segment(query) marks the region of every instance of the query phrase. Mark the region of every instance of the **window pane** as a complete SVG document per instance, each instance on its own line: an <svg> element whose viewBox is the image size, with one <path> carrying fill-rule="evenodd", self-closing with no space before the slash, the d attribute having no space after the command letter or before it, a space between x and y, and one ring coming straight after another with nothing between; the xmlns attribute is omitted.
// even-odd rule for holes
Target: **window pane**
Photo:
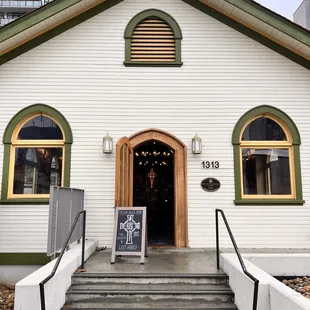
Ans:
<svg viewBox="0 0 310 310"><path fill-rule="evenodd" d="M62 158L63 152L62 148L15 148L15 155L14 177L13 190L13 194L49 194L50 186L60 186L62 177Z"/></svg>
<svg viewBox="0 0 310 310"><path fill-rule="evenodd" d="M42 115L38 115L27 122L22 128L19 133L18 138L18 139L25 140L39 140L37 139L44 140L62 140L63 136L61 130L57 124L51 119L47 117Z"/></svg>
<svg viewBox="0 0 310 310"><path fill-rule="evenodd" d="M290 195L291 193L289 157L289 149L254 149L242 148L242 155L243 179L243 190L245 195Z"/></svg>
<svg viewBox="0 0 310 310"><path fill-rule="evenodd" d="M287 139L285 134L283 130L280 125L271 119L266 117L260 117L249 124L246 128L243 133L242 140L253 141L286 141Z"/></svg>

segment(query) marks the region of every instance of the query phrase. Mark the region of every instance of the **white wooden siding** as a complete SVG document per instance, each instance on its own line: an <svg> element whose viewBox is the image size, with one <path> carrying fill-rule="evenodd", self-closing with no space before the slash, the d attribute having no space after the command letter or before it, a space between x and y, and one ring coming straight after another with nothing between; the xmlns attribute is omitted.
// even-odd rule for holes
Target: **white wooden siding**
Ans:
<svg viewBox="0 0 310 310"><path fill-rule="evenodd" d="M190 247L215 247L214 208L221 208L225 210L238 243L242 247L251 247L299 248L310 247L310 129L310 75L309 71L179 0L125 0L124 2L104 12L0 67L0 138L12 116L26 106L37 103L47 104L59 110L69 120L75 140L72 149L71 186L86 190L87 226L87 236L99 240L101 245L111 246L113 218L115 154L108 155L102 154L102 139L108 131L116 143L119 138L150 127L166 130L180 139L188 146L188 218ZM263 103L283 109L296 123L302 136L301 152L304 198L307 203L303 206L234 206L234 172L231 139L234 126L243 113ZM124 67L124 30L130 19L139 12L150 8L160 9L172 15L178 22L183 32L182 51L184 66L179 68ZM0 252L37 252L46 250L48 205L0 205ZM217 177L222 185L217 193L205 193L199 186L204 177ZM203 154L198 156L191 153L191 139L197 132L204 142ZM202 170L201 160L218 160L221 167L217 170ZM229 240L225 234L220 243L224 246L230 246ZM3 160L3 147L0 146L0 164Z"/></svg>

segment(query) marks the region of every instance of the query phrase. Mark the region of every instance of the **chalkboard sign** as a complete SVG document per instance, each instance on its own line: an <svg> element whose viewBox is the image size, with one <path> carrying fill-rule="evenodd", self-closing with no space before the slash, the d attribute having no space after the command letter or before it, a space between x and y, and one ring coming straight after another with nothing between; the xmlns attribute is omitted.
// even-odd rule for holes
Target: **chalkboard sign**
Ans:
<svg viewBox="0 0 310 310"><path fill-rule="evenodd" d="M214 178L205 178L201 183L201 185L202 189L208 192L213 192L217 191L220 187L220 181Z"/></svg>
<svg viewBox="0 0 310 310"><path fill-rule="evenodd" d="M146 247L145 245L146 237L146 207L119 207L115 209L115 219L114 236L113 241L111 263L115 263L115 255L122 255L141 256L141 263L144 263L144 259Z"/></svg>

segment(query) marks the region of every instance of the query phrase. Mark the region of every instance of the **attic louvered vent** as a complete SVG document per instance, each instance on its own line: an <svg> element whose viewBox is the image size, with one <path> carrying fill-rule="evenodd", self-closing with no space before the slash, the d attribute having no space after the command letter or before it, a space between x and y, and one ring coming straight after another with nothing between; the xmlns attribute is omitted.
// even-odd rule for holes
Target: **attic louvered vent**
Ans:
<svg viewBox="0 0 310 310"><path fill-rule="evenodd" d="M155 17L150 17L140 22L133 32L131 46L131 62L175 62L175 38L174 33L169 24L163 20L159 18Z"/></svg>
<svg viewBox="0 0 310 310"><path fill-rule="evenodd" d="M176 20L170 15L162 11L154 9L151 9L140 12L129 21L124 34L125 42L125 55L124 66L182 66L181 53L182 32Z"/></svg>

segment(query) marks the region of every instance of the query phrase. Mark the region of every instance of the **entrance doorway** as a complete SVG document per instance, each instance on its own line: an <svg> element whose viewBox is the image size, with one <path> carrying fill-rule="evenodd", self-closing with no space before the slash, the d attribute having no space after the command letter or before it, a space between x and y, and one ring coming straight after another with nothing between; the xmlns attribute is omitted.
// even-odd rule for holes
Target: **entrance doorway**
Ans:
<svg viewBox="0 0 310 310"><path fill-rule="evenodd" d="M148 214L150 228L149 231L149 237L151 244L167 244L177 247L186 247L188 243L187 216L187 198L186 175L186 147L179 139L168 133L157 129L148 129L137 133L128 138L124 137L119 140L116 146L116 165L115 188L115 207L121 207L139 205L149 207ZM147 156L152 157L151 155L144 156L145 152L154 153L155 152L161 155L165 152L167 158L158 160L154 159L146 160ZM155 169L156 165L158 166L165 169ZM165 207L168 213L162 212ZM160 195L163 191L164 196Z"/></svg>
<svg viewBox="0 0 310 310"><path fill-rule="evenodd" d="M174 151L163 143L153 140L145 142L134 148L134 166L133 175L134 179L133 190L133 206L147 206L147 225L148 241L149 245L157 246L174 245L174 182Z"/></svg>

